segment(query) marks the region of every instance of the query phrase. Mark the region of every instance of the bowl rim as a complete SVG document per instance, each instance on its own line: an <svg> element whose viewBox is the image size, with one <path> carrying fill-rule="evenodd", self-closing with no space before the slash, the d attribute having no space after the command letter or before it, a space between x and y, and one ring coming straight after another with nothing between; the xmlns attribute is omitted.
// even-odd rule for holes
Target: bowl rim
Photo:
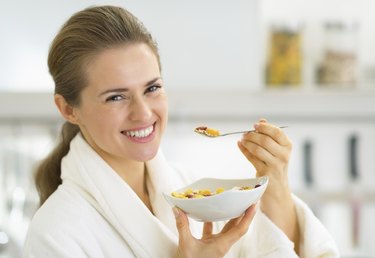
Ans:
<svg viewBox="0 0 375 258"><path fill-rule="evenodd" d="M245 178L219 178L207 177L201 178L185 186L178 189L172 191L168 193L164 192L163 193L166 197L183 202L189 201L190 202L195 201L199 201L216 198L220 198L220 196L226 195L235 192L240 194L244 194L255 191L259 191L260 190L268 185L269 177L267 176L259 176L261 177ZM180 192L200 182L205 180L215 180L216 182L225 181L239 181L244 180L259 181L261 182L261 186L246 191L235 189L230 189L226 190L222 193L204 197L205 198L180 198L176 197L171 194L173 192Z"/></svg>

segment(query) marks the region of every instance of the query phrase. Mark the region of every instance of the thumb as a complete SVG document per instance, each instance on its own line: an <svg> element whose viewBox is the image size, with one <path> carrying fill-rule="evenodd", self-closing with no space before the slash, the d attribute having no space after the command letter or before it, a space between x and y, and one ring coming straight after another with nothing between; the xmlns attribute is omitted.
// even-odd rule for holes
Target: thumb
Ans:
<svg viewBox="0 0 375 258"><path fill-rule="evenodd" d="M264 165L264 163L258 159L247 150L244 146L241 141L238 141L237 144L239 148L242 153L253 165L256 169L257 171L261 171Z"/></svg>
<svg viewBox="0 0 375 258"><path fill-rule="evenodd" d="M192 237L189 226L189 222L187 217L185 213L183 211L176 207L173 207L173 212L175 216L176 222L176 226L179 234L179 238L182 239L187 239Z"/></svg>

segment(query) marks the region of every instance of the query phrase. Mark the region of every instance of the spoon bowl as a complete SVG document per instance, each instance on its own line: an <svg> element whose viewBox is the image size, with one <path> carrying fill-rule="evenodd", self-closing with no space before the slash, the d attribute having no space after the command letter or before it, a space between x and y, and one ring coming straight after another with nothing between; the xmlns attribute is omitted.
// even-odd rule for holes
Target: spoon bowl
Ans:
<svg viewBox="0 0 375 258"><path fill-rule="evenodd" d="M236 134L241 134L253 132L256 132L256 130L239 131L233 132L224 133L220 133L220 131L205 126L201 126L194 129L195 132L203 136L213 138L225 136ZM281 126L278 128L286 128L289 126Z"/></svg>

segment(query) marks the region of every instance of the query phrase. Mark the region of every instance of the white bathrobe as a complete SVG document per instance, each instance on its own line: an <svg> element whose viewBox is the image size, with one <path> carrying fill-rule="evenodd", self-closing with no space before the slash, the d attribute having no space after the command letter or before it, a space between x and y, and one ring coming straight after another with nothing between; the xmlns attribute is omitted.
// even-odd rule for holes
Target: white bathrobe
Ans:
<svg viewBox="0 0 375 258"><path fill-rule="evenodd" d="M63 182L38 211L35 215L31 223L25 244L24 257L43 258L77 258L86 257L97 258L142 257L163 258L174 257L177 249L178 235L172 210L161 193L168 192L192 182L187 179L190 175L170 166L159 151L155 158L147 163L148 178L147 182L154 216L127 184L119 176L85 141L81 135L77 135L71 142L69 154L62 161L62 178ZM293 244L280 229L275 226L261 211L258 210L246 235L232 247L226 257L296 257ZM301 257L339 257L334 241L322 225L303 202L295 197L295 201L301 230ZM190 220L191 230L198 237L202 228L202 223ZM223 223L216 223L217 228L222 227Z"/></svg>

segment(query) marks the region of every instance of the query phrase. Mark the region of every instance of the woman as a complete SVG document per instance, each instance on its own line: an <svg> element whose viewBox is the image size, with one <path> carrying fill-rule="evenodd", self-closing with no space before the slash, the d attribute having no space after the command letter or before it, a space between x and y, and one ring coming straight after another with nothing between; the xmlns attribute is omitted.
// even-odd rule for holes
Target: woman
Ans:
<svg viewBox="0 0 375 258"><path fill-rule="evenodd" d="M268 175L270 179L268 188L257 209L253 205L241 216L226 223L200 223L188 220L184 213L175 207L172 211L160 193L167 192L189 183L185 173L168 165L159 149L160 141L167 123L168 104L162 78L160 61L156 44L147 30L131 13L119 7L103 6L89 8L73 15L62 28L52 43L48 59L49 69L55 83L55 103L66 122L63 126L60 143L37 170L36 181L42 205L33 218L25 244L24 257L299 257L337 257L337 252L333 240L305 204L292 195L289 189L287 174L291 143L285 134L278 128L261 119L255 126L257 132L245 134L238 143L239 148L257 170L257 176Z"/></svg>

